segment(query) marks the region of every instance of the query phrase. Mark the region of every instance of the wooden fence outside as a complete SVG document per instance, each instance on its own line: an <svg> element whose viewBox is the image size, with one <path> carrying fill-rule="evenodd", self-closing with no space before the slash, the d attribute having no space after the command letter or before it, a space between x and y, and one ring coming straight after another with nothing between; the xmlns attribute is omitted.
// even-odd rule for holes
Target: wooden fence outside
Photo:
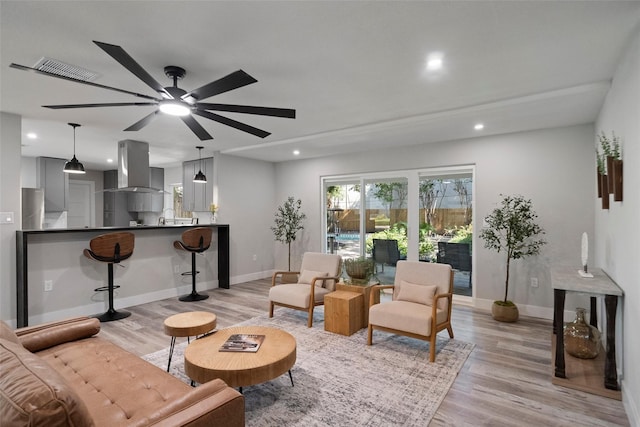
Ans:
<svg viewBox="0 0 640 427"><path fill-rule="evenodd" d="M467 225L472 213L471 209L455 208L444 208L440 209L436 209L432 223L437 233L442 234L446 230ZM389 217L386 214L387 211L383 209L371 209L366 211L366 233L372 233L387 228L391 224L399 222L407 222L407 209L391 209ZM340 232L345 233L359 233L359 210L345 209L338 217ZM420 209L420 223L426 223L426 218L425 209Z"/></svg>

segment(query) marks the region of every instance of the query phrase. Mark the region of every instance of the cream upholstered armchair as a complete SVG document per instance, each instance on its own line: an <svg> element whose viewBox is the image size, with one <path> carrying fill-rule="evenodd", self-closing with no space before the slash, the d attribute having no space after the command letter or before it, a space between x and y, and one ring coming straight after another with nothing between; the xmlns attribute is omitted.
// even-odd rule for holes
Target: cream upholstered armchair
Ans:
<svg viewBox="0 0 640 427"><path fill-rule="evenodd" d="M451 325L453 279L453 271L450 265L433 263L409 261L398 261L394 285L376 285L371 294L369 313L368 338L368 345L372 345L373 330L375 329L429 341L430 345L430 362L435 362L436 342L436 334L447 328L450 338L454 337ZM374 304L375 296L381 289L393 289L392 301Z"/></svg>
<svg viewBox="0 0 640 427"><path fill-rule="evenodd" d="M342 260L339 255L308 252L303 255L300 272L280 271L275 272L272 277L272 286L269 292L270 309L268 317L273 317L274 307L276 305L308 312L308 327L312 327L314 306L324 305L324 295L335 290L335 283L340 279ZM278 284L278 277L284 274L298 274L298 283Z"/></svg>

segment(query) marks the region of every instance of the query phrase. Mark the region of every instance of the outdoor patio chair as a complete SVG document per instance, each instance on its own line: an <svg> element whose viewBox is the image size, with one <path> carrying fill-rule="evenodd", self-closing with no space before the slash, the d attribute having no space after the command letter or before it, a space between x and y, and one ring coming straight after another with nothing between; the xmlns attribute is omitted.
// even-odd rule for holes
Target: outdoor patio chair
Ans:
<svg viewBox="0 0 640 427"><path fill-rule="evenodd" d="M397 265L394 285L380 285L374 286L370 297L369 306L368 345L372 345L373 329L430 341L430 362L435 362L436 346L436 337L438 332L447 329L450 338L454 337L451 324L453 277L453 271L450 265L415 261L399 261ZM393 289L392 301L375 304L375 296L383 289Z"/></svg>
<svg viewBox="0 0 640 427"><path fill-rule="evenodd" d="M381 264L382 268L382 272L384 272L384 264L395 266L398 261L405 258L405 257L401 255L398 246L398 241L391 239L373 239L373 245L372 256L376 265L376 273L377 271L377 265Z"/></svg>
<svg viewBox="0 0 640 427"><path fill-rule="evenodd" d="M308 327L312 327L314 306L324 305L324 296L335 290L335 284L340 278L342 266L342 259L339 255L331 254L306 252L303 257L300 271L295 272L285 271L276 271L272 277L272 285L269 292L270 307L269 312L269 317L273 317L275 305L308 312ZM278 277L289 274L298 274L297 283L279 284Z"/></svg>

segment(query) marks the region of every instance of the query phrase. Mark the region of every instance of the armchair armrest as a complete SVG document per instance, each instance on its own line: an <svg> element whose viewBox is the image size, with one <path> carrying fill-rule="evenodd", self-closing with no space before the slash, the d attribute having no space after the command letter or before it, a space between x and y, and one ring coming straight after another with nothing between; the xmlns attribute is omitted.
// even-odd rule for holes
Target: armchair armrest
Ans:
<svg viewBox="0 0 640 427"><path fill-rule="evenodd" d="M376 294L377 295L379 295L380 291L384 289L393 289L396 287L393 285L374 285L371 290L370 296L368 304L367 309L374 305L375 305Z"/></svg>
<svg viewBox="0 0 640 427"><path fill-rule="evenodd" d="M434 327L438 323L436 323L438 304L438 300L442 298L448 299L447 312L447 318L446 322L449 322L451 317L452 303L453 293L449 292L451 293L437 294L433 297L432 312L432 319Z"/></svg>
<svg viewBox="0 0 640 427"><path fill-rule="evenodd" d="M64 343L90 337L97 334L100 330L100 322L97 318L81 317L77 317L58 321L45 323L40 325L26 327L17 329L15 332L23 346L32 353Z"/></svg>
<svg viewBox="0 0 640 427"><path fill-rule="evenodd" d="M276 281L277 277L286 274L300 274L300 272L298 271L277 271L273 273L272 278L272 285L270 286L274 286L277 284Z"/></svg>
<svg viewBox="0 0 640 427"><path fill-rule="evenodd" d="M192 390L179 399L171 401L157 413L148 417L145 424L156 427L170 427L187 425L191 427L208 426L245 426L244 397L239 392L228 386L220 379L215 380L202 384Z"/></svg>

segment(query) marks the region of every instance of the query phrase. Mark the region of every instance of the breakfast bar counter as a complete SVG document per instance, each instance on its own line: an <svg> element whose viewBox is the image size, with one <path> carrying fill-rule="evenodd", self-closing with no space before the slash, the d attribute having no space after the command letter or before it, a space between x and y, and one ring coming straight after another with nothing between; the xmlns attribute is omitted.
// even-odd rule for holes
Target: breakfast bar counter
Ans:
<svg viewBox="0 0 640 427"><path fill-rule="evenodd" d="M121 264L126 268L115 268L117 279L123 282L118 290L117 306L124 307L175 296L182 292L181 288L190 288L181 275L181 271L190 270L190 262L186 254L173 248L173 241L180 240L182 232L195 227L212 227L214 232L211 247L202 254L204 261L200 261L198 281L205 283L204 290L214 287L229 288L229 226L225 224L207 224L195 225L180 225L53 229L39 230L20 230L16 232L17 291L17 327L28 326L30 313L33 321L47 321L65 315L87 315L100 312L104 303L93 291L106 281L106 265L86 259L81 252L89 246L90 240L98 235L121 231L129 231L135 234L135 244L133 256Z"/></svg>

